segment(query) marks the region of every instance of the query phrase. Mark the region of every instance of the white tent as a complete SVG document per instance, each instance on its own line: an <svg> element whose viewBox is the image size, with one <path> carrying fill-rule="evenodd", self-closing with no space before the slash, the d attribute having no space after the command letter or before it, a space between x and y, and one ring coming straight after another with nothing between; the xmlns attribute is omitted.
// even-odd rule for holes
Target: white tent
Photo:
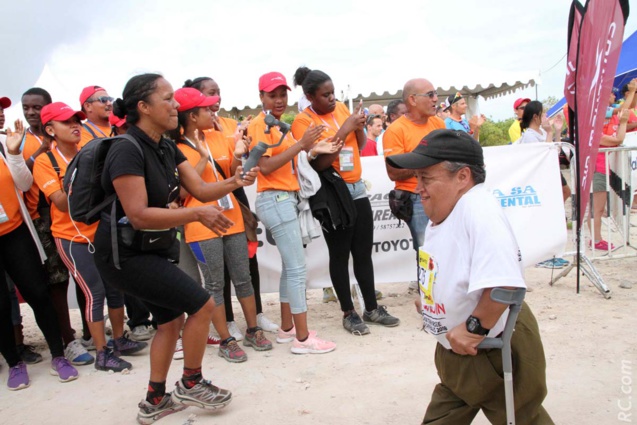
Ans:
<svg viewBox="0 0 637 425"><path fill-rule="evenodd" d="M45 64L39 77L32 87L39 87L47 90L50 94L54 102L59 101L66 103L73 108L79 108L79 93L74 93L65 86L60 79L53 74L48 64ZM20 99L12 99L12 106L5 111L6 121L5 126L9 126L13 127L13 123L16 119L20 119L24 120Z"/></svg>
<svg viewBox="0 0 637 425"><path fill-rule="evenodd" d="M437 87L439 101L450 95L460 92L467 100L468 105L467 118L480 113L480 97L484 100L493 99L513 93L518 90L522 90L540 83L540 79L538 73L528 73L510 77L504 77L499 84L493 83L479 83L459 85L453 84ZM340 91L339 100L346 102L363 100L365 106L376 103L384 106L393 100L402 98L402 89L393 92L385 91L367 91L363 94L351 95L352 89ZM261 110L261 105L250 106L246 105L241 107L222 108L222 113L235 118L258 114ZM297 112L297 103L288 106L287 112Z"/></svg>

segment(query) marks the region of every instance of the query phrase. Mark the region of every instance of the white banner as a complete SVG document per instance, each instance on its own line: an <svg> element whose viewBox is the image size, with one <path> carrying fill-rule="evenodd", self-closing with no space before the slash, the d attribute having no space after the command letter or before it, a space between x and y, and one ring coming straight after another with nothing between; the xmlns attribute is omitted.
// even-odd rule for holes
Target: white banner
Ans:
<svg viewBox="0 0 637 425"><path fill-rule="evenodd" d="M563 252L566 239L565 215L561 187L557 150L552 144L538 144L484 148L487 176L486 185L493 193L505 210L520 245L525 266L529 266ZM383 157L362 157L363 178L371 184L369 194L374 216L374 239L373 256L375 279L377 283L387 283L416 280L416 254L412 247L410 232L404 223L398 225L398 221L389 210L387 194L395 186L388 178ZM260 244L258 253L262 292L278 292L281 263L279 253L271 237L267 237L263 224L259 223L258 229ZM308 287L313 288L330 286L328 250L322 237L309 244L305 250L308 274ZM245 188L254 211L256 186ZM351 272L350 281L356 282Z"/></svg>

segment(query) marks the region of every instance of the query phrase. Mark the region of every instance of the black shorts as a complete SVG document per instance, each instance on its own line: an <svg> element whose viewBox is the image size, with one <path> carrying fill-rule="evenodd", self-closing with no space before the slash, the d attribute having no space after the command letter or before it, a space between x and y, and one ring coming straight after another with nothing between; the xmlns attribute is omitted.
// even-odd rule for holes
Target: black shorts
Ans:
<svg viewBox="0 0 637 425"><path fill-rule="evenodd" d="M137 297L146 305L159 325L172 321L184 313L193 314L199 311L210 298L208 292L198 283L172 263L166 259L157 255L140 253L139 255L122 259L119 271L113 264L110 253L110 234L107 236L98 232L95 239L96 253L94 257L96 266L103 280L125 293Z"/></svg>

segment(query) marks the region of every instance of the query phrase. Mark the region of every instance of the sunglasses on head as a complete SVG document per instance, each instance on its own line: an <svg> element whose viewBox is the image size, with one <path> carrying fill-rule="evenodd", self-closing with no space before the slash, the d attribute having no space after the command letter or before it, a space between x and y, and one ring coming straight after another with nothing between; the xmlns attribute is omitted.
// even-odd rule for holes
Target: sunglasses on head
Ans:
<svg viewBox="0 0 637 425"><path fill-rule="evenodd" d="M92 103L98 101L102 103L102 104L106 104L110 102L113 102L114 98L109 96L101 96L99 97L87 100L88 103Z"/></svg>

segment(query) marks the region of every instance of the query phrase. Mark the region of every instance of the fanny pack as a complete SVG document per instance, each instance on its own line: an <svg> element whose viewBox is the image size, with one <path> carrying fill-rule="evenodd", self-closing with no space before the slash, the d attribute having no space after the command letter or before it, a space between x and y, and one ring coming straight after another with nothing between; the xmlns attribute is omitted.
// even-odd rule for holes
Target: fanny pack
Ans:
<svg viewBox="0 0 637 425"><path fill-rule="evenodd" d="M168 260L175 263L179 261L179 244L176 228L157 230L137 230L128 224L118 223L117 228L118 237L122 244L127 247L142 252L156 253L160 251L168 254ZM177 249L175 254L175 245L177 245Z"/></svg>
<svg viewBox="0 0 637 425"><path fill-rule="evenodd" d="M411 221L413 213L413 204L411 198L411 192L396 189L389 192L389 206L392 213L395 217L408 223Z"/></svg>

